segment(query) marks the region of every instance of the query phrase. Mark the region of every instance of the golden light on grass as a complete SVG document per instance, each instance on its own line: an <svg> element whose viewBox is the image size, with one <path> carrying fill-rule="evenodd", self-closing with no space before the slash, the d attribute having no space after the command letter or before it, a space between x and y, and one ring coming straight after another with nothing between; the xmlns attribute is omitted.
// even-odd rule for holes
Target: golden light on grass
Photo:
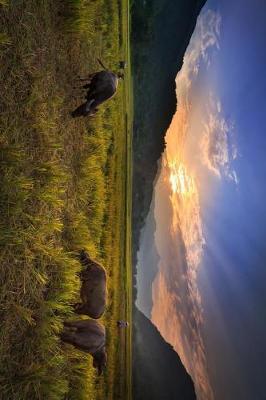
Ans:
<svg viewBox="0 0 266 400"><path fill-rule="evenodd" d="M0 162L0 241L1 245L0 282L0 303L5 315L1 320L0 350L1 390L0 399L24 400L29 399L74 400L104 398L108 388L108 399L122 398L130 384L130 350L128 345L119 346L116 323L117 318L125 318L131 305L129 278L121 284L126 272L120 268L121 256L126 259L125 250L130 223L130 213L125 210L126 186L130 187L127 168L121 168L126 162L128 149L125 139L125 89L121 90L108 106L103 108L93 121L71 121L68 114L76 106L72 88L69 84L76 76L96 70L96 58L102 51L107 65L114 66L120 56L120 47L126 48L127 36L120 37L120 26L127 28L127 3L110 0L106 9L104 0L91 3L84 0L68 1L76 4L74 13L69 12L58 1L50 2L9 2L8 7L1 7L6 1L0 0L1 15L0 50L0 78L5 84L1 86L1 101L6 112L0 114L1 135ZM62 343L59 336L64 320L74 317L72 304L79 300L80 279L77 274L82 266L76 259L76 252L84 247L94 257L102 261L110 277L108 284L110 302L104 317L104 323L108 328L108 368L100 382L96 382L90 356ZM14 28L18 15L20 23ZM58 78L62 68L64 77ZM108 28L112 20L112 32Z"/></svg>

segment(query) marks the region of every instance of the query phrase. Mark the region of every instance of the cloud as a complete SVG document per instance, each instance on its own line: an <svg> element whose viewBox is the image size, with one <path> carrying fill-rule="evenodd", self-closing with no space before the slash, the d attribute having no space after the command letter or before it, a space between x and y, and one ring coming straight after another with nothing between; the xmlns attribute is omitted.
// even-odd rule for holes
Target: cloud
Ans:
<svg viewBox="0 0 266 400"><path fill-rule="evenodd" d="M234 142L233 129L233 124L228 123L223 116L222 107L220 100L216 99L214 95L210 93L205 106L206 110L205 115L204 129L200 145L202 162L212 172L219 178L225 177L227 179L233 181L238 185L238 180L237 173L231 168L232 161L236 159L238 155L236 145Z"/></svg>
<svg viewBox="0 0 266 400"><path fill-rule="evenodd" d="M200 326L202 322L200 315L202 314L195 309L195 304L191 304L190 292L186 285L185 280L179 281L178 286L175 290L171 289L172 282L166 280L166 275L169 274L169 264L160 264L160 272L158 273L153 285L153 300L152 321L158 328L160 332L167 342L171 343L194 380L196 387L198 398L203 400L213 400L213 393L210 384L207 371L204 343L200 333ZM176 264L174 268L179 268ZM168 270L167 274L165 270Z"/></svg>
<svg viewBox="0 0 266 400"><path fill-rule="evenodd" d="M179 107L167 134L167 146L162 161L162 169L155 188L155 207L154 211L156 222L155 243L160 259L157 275L152 285L152 296L153 304L151 318L166 341L171 343L194 380L199 399L212 400L213 396L209 381L203 340L201 336L201 329L203 322L203 314L201 297L197 283L197 275L202 259L205 242L202 225L199 194L196 180L186 163L182 153L183 143L188 133L188 114L183 107Z"/></svg>
<svg viewBox="0 0 266 400"><path fill-rule="evenodd" d="M209 50L214 48L219 49L219 41L221 22L221 15L209 9L199 16L195 32L192 37L184 58L183 66L176 79L177 95L180 96L184 92L188 93L193 81L200 71L200 63L203 61L207 67L210 65L211 57Z"/></svg>
<svg viewBox="0 0 266 400"><path fill-rule="evenodd" d="M231 162L236 159L238 154L236 146L233 142L233 124L227 121L223 115L223 107L219 98L211 92L204 98L200 99L204 106L199 124L203 126L203 131L201 134L200 142L201 159L204 165L216 176L220 178L224 177L229 180L237 184L239 179L236 172L231 167ZM193 96L193 85L201 70L202 66L209 68L215 50L219 50L219 44L221 25L221 15L209 9L202 13L198 20L196 29L192 37L184 58L183 66L176 78L176 90L179 108L183 109L183 114L189 114L191 107Z"/></svg>
<svg viewBox="0 0 266 400"><path fill-rule="evenodd" d="M219 41L221 18L219 14L207 9L199 18L196 29L185 55L183 66L176 78L177 111L166 135L166 148L163 158L161 173L155 188L155 215L157 227L155 237L156 245L160 259L159 271L152 285L153 301L152 320L166 340L171 343L181 358L185 366L194 379L198 400L210 400L214 398L209 380L206 356L202 335L203 313L202 302L197 280L204 252L205 241L202 223L198 183L195 175L191 169L185 155L186 140L191 134L191 122L190 118L193 107L193 97L194 83L200 73L202 65L208 68L211 62L212 52L209 50L219 49ZM229 163L228 143L227 136L228 126L222 116L222 103L213 97L209 97L211 111L207 113L209 118L204 120L197 126L203 127L199 133L204 138L202 146L197 145L197 150L202 153L202 158L210 170L219 175L226 169L228 177L232 171L227 167ZM166 208L171 210L171 219L168 221ZM168 193L168 204L165 199L165 193L167 187Z"/></svg>
<svg viewBox="0 0 266 400"><path fill-rule="evenodd" d="M208 365L203 337L204 313L200 291L198 287L198 273L202 265L205 246L204 227L202 218L200 197L203 191L201 179L203 170L204 178L209 177L211 173L219 179L223 178L238 184L238 175L231 165L238 155L234 137L234 125L225 118L222 101L212 90L204 86L201 93L196 83L200 80L202 69L210 68L213 54L218 50L221 25L221 15L209 9L201 14L185 56L183 66L176 78L177 109L166 135L166 147L162 160L162 168L155 187L155 203L154 214L156 221L155 244L159 256L158 271L152 286L152 297L153 303L151 315L152 320L166 340L173 345L194 380L198 399L203 400L213 400L214 396L209 378Z"/></svg>

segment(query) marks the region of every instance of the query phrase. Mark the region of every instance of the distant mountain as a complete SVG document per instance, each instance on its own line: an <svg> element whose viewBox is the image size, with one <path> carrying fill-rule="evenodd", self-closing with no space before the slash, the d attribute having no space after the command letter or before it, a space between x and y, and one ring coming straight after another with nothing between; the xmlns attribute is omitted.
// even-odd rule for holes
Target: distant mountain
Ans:
<svg viewBox="0 0 266 400"><path fill-rule="evenodd" d="M133 363L134 367L133 372L133 396L134 400L196 400L194 385L192 379L186 371L179 357L172 347L164 341L159 332L147 318L134 306L133 315L134 326L133 329L134 340Z"/></svg>
<svg viewBox="0 0 266 400"><path fill-rule="evenodd" d="M132 20L132 31L131 38L132 54L134 103L133 154L133 263L136 266L136 256L139 245L140 232L148 213L152 198L153 186L158 167L158 162L165 146L164 137L169 126L176 109L175 78L183 63L183 58L196 24L197 17L206 0L132 0L131 10Z"/></svg>
<svg viewBox="0 0 266 400"><path fill-rule="evenodd" d="M197 18L206 0L131 0L132 30L131 38L134 90L133 164L133 265L136 267L140 235L150 208L153 192L153 187L160 163L158 163L165 146L164 138L176 109L175 78L183 63L183 58L196 24ZM145 316L134 308L133 352L133 400L185 400L196 399L193 382L185 370L178 356L171 346L164 341L157 330ZM137 288L135 279L133 296L135 301ZM150 276L141 284L147 287ZM152 305L147 303L146 306L148 313ZM153 274L157 271L152 267Z"/></svg>
<svg viewBox="0 0 266 400"><path fill-rule="evenodd" d="M154 208L155 206L153 197L151 204L150 211L146 219L146 223L142 230L140 240L142 244L138 253L138 262L137 285L137 294L134 293L137 300L136 306L149 318L151 317L152 305L153 307L152 298L152 283L156 276L158 272L158 267L160 259L155 243L155 239L156 223L154 215Z"/></svg>

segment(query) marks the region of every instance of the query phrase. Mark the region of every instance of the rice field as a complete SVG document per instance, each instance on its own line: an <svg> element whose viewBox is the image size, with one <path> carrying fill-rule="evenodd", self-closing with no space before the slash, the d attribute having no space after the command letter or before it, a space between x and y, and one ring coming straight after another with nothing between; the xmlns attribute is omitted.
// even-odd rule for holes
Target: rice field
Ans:
<svg viewBox="0 0 266 400"><path fill-rule="evenodd" d="M102 106L96 117L89 119L72 119L69 114L81 101L82 95L77 87L76 77L99 69L98 57L111 69L117 70L119 59L129 59L128 32L128 4L123 0L72 1L19 0L0 2L0 188L0 313L1 317L0 340L0 400L59 399L130 399L130 330L122 338L117 334L116 319L131 318L130 228L131 212L131 136L130 64L114 99ZM59 336L64 319L75 318L71 304L78 301L80 284L77 275L81 267L76 258L77 251L83 247L105 266L108 274L109 301L107 310L102 320L107 329L108 368L102 377L95 376L90 357L61 342Z"/></svg>

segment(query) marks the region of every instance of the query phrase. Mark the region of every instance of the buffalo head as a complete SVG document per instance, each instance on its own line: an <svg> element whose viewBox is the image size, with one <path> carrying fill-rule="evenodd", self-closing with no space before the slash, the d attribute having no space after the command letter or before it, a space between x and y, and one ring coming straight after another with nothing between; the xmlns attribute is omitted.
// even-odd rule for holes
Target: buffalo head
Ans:
<svg viewBox="0 0 266 400"><path fill-rule="evenodd" d="M98 110L96 102L93 100L87 100L87 101L75 109L71 114L73 118L84 116L82 117L91 116L92 116L96 114Z"/></svg>
<svg viewBox="0 0 266 400"><path fill-rule="evenodd" d="M97 369L98 369L98 375L101 375L103 371L104 368L106 368L107 362L107 354L104 346L103 348L99 350L95 353L93 355L93 367Z"/></svg>

